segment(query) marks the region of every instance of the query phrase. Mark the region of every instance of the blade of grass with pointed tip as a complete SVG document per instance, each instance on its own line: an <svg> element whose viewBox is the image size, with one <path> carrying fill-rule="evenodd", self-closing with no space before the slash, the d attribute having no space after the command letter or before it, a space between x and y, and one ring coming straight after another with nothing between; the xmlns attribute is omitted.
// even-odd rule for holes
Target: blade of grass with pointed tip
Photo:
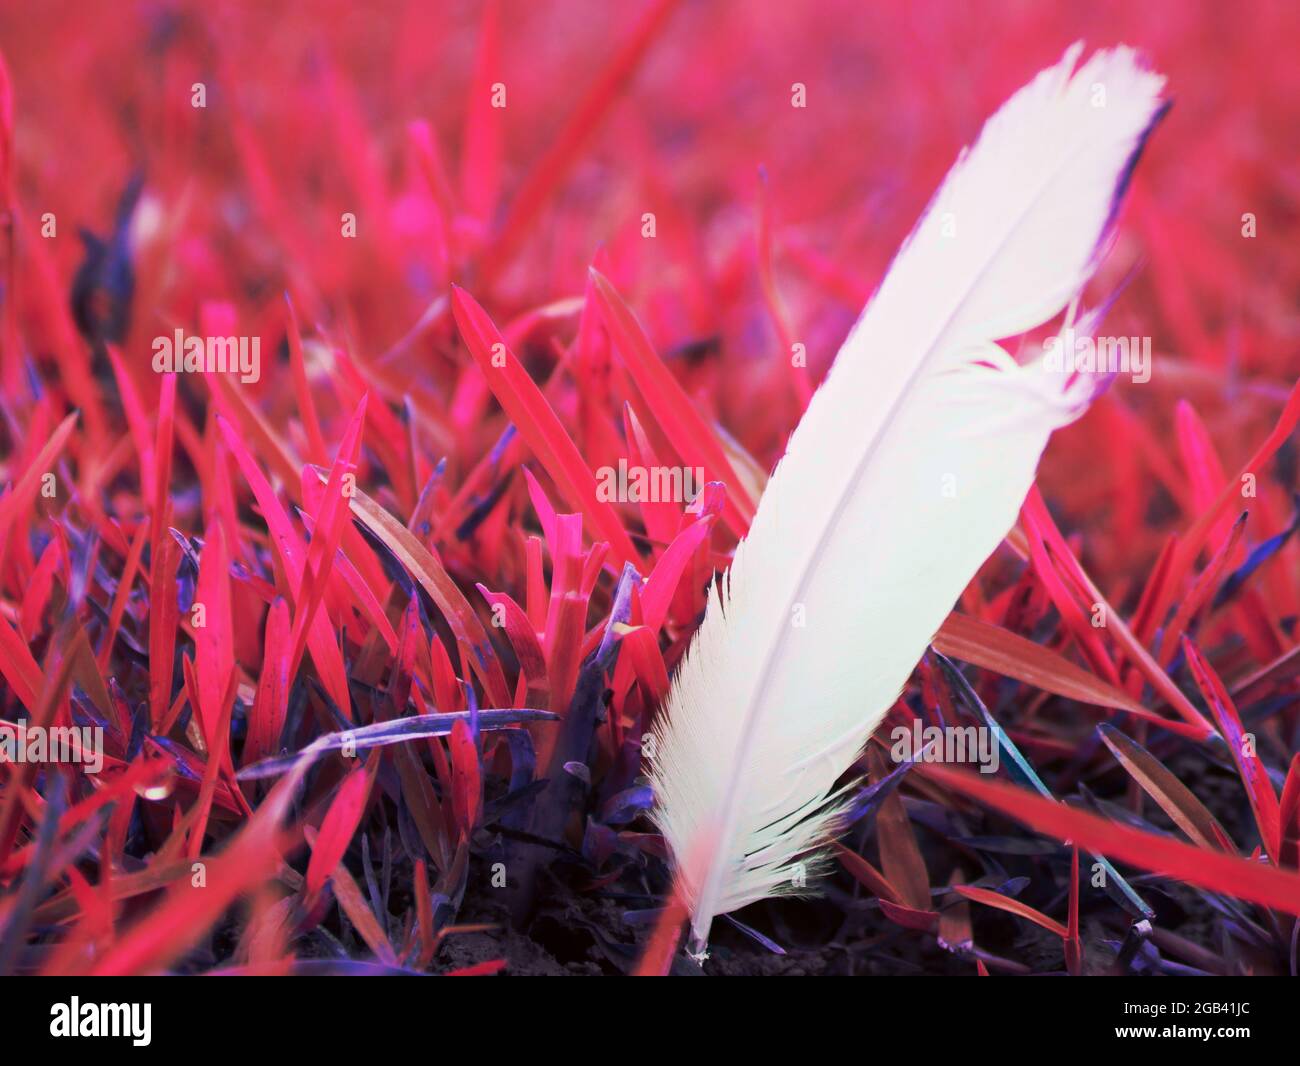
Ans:
<svg viewBox="0 0 1300 1066"><path fill-rule="evenodd" d="M737 536L743 536L753 518L755 506L720 443L677 380L655 352L636 318L608 279L594 268L590 274L595 286L596 297L615 348L621 355L652 413L683 462L704 468L706 481L723 481L727 489L724 519Z"/></svg>
<svg viewBox="0 0 1300 1066"><path fill-rule="evenodd" d="M1279 854L1281 825L1278 799L1263 763L1254 749L1253 736L1249 741L1236 708L1217 674L1196 645L1187 637L1183 638L1183 648L1194 679L1213 714L1242 780L1265 849L1276 863Z"/></svg>
<svg viewBox="0 0 1300 1066"><path fill-rule="evenodd" d="M363 818L375 779L378 759L372 756L368 762L353 769L338 786L320 826L306 871L305 890L308 897L315 896L334 873L336 868L343 858Z"/></svg>
<svg viewBox="0 0 1300 1066"><path fill-rule="evenodd" d="M1225 846L1230 840L1222 826L1186 786L1158 760L1137 742L1107 723L1097 726L1101 739L1124 768L1179 827L1199 846L1215 850L1236 850Z"/></svg>
<svg viewBox="0 0 1300 1066"><path fill-rule="evenodd" d="M509 706L512 698L494 648L479 618L458 586L442 566L407 528L359 488L350 499L351 512L386 546L425 590L446 619L453 633L470 651L470 665L483 683L490 699L499 706ZM323 482L326 478L320 468L315 468Z"/></svg>
<svg viewBox="0 0 1300 1066"><path fill-rule="evenodd" d="M558 486L568 504L587 518L594 532L609 542L618 562L635 562L640 558L611 504L599 498L597 481L545 397L510 350L483 308L461 288L453 288L453 313L462 336L491 390L520 434Z"/></svg>
<svg viewBox="0 0 1300 1066"><path fill-rule="evenodd" d="M964 898L992 907L1028 920L1038 925L1042 928L1065 940L1070 935L1067 927L1021 901L994 891L969 885L960 884L952 886L952 891Z"/></svg>
<svg viewBox="0 0 1300 1066"><path fill-rule="evenodd" d="M401 743L422 738L449 735L456 720L469 721L471 711L458 711L410 716L322 735L301 751L265 759L242 768L236 777L242 781L272 777L293 769L300 759L306 759L309 763L330 752L350 746L356 750ZM492 730L529 722L558 720L558 716L548 711L528 708L490 708L477 711L479 730Z"/></svg>

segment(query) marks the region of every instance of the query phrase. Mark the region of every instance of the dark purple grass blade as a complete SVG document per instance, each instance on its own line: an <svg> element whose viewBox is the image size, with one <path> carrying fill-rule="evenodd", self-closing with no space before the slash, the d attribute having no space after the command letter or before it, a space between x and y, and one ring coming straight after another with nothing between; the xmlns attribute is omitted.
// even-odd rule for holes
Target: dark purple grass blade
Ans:
<svg viewBox="0 0 1300 1066"><path fill-rule="evenodd" d="M304 759L311 761L351 743L357 750L405 742L409 740L449 735L456 722L468 720L471 712L463 711L413 716L324 735L302 750L285 755L268 758L241 769L237 776L239 780L255 780L282 774ZM551 712L537 709L515 708L477 711L480 729L491 730L528 722L557 720L559 716Z"/></svg>

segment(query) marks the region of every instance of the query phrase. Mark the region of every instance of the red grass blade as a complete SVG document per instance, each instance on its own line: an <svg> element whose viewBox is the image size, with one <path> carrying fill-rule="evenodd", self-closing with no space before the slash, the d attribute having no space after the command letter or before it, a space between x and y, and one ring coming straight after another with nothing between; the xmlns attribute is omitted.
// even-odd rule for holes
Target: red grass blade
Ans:
<svg viewBox="0 0 1300 1066"><path fill-rule="evenodd" d="M1278 861L1279 865L1291 869L1300 868L1300 753L1296 753L1292 759L1284 785L1279 807L1280 835L1281 836Z"/></svg>
<svg viewBox="0 0 1300 1066"><path fill-rule="evenodd" d="M1105 630L1152 685L1187 722L1207 737L1213 733L1212 727L1135 637L1119 613L1113 608L1084 571L1055 526L1035 486L1031 491L1022 513L1052 551L1040 573L1052 568L1053 561L1058 561L1079 587L1089 596L1094 607L1102 609L1106 621Z"/></svg>
<svg viewBox="0 0 1300 1066"><path fill-rule="evenodd" d="M29 711L35 711L37 695L44 687L45 679L40 667L31 653L27 644L0 613L0 674Z"/></svg>
<svg viewBox="0 0 1300 1066"><path fill-rule="evenodd" d="M270 485L234 428L220 415L216 420L226 445L230 449L261 509L295 598L300 596L307 551ZM342 657L327 619L321 614L315 618L308 631L308 646L324 686L337 706L346 714L351 706Z"/></svg>
<svg viewBox="0 0 1300 1066"><path fill-rule="evenodd" d="M1083 949L1080 936L1079 911L1080 884L1079 877L1079 852L1077 846L1071 848L1071 875L1068 908L1068 926L1065 941L1065 951L1067 970L1073 976L1078 976L1082 973L1083 957Z"/></svg>
<svg viewBox="0 0 1300 1066"><path fill-rule="evenodd" d="M1070 936L1070 931L1065 926L1025 903L997 892L968 885L952 885L952 891L965 898L1026 919L1064 940Z"/></svg>
<svg viewBox="0 0 1300 1066"><path fill-rule="evenodd" d="M659 916L645 950L632 976L667 976L679 943L683 925L690 916L679 889L675 886Z"/></svg>
<svg viewBox="0 0 1300 1066"><path fill-rule="evenodd" d="M929 876L899 792L895 789L889 793L881 805L876 817L876 825L881 864L885 877L902 894L899 903L917 912L930 912L932 907ZM868 754L872 769L872 780L878 782L887 775L884 760L878 749L871 747Z"/></svg>
<svg viewBox="0 0 1300 1066"><path fill-rule="evenodd" d="M586 516L594 532L609 542L619 564L638 561L638 554L611 505L598 498L596 479L542 393L508 348L484 310L463 290L453 286L453 310L460 332L487 382L513 424L555 482L569 505Z"/></svg>
<svg viewBox="0 0 1300 1066"><path fill-rule="evenodd" d="M546 152L530 171L512 204L497 236L487 252L482 267L483 277L490 283L509 262L542 208L581 159L580 152L635 71L674 8L678 0L654 0L641 17L636 28L625 43L615 52L585 94L577 107L552 139Z"/></svg>
<svg viewBox="0 0 1300 1066"><path fill-rule="evenodd" d="M76 424L78 416L75 411L62 421L6 495L0 495L0 575L4 572L11 537L15 531L29 527L29 518L42 477L53 470L55 460L61 452Z"/></svg>
<svg viewBox="0 0 1300 1066"><path fill-rule="evenodd" d="M1237 710L1217 674L1190 638L1184 637L1183 647L1194 679L1212 713L1237 767L1247 793L1264 848L1276 863L1280 852L1281 823L1278 799L1261 760L1254 749L1253 739L1248 746L1245 732Z"/></svg>
<svg viewBox="0 0 1300 1066"><path fill-rule="evenodd" d="M199 692L198 710L209 750L215 750L218 745L216 730L223 713L222 700L223 694L234 673L233 632L229 578L229 559L221 526L215 524L208 529L208 539L201 556L195 605L203 610L203 625L195 625L196 656L195 661Z"/></svg>
<svg viewBox="0 0 1300 1066"><path fill-rule="evenodd" d="M314 843L305 878L305 891L308 899L314 898L335 873L360 825L369 801L379 762L378 756L371 756L368 762L351 770L338 787L322 822Z"/></svg>
<svg viewBox="0 0 1300 1066"><path fill-rule="evenodd" d="M452 805L462 840L468 839L476 826L482 799L482 781L478 748L466 722L459 719L454 725L449 740L449 745L452 768Z"/></svg>
<svg viewBox="0 0 1300 1066"><path fill-rule="evenodd" d="M966 795L1050 837L1107 853L1110 857L1173 879L1300 916L1300 876L1219 852L1213 852L1125 826L1005 784L981 779L979 775L936 764L919 764L920 771L946 787Z"/></svg>
<svg viewBox="0 0 1300 1066"><path fill-rule="evenodd" d="M174 650L179 611L177 600L176 578L181 557L180 547L169 533L162 539L155 538L159 550L151 557L149 631L151 719L154 730L159 729L169 710L174 677ZM170 518L169 505L157 520L164 525Z"/></svg>
<svg viewBox="0 0 1300 1066"><path fill-rule="evenodd" d="M322 464L327 460L328 452L306 373L299 322L291 298L286 294L285 300L288 322L288 335L290 362L296 399L309 446L308 461Z"/></svg>
<svg viewBox="0 0 1300 1066"><path fill-rule="evenodd" d="M1204 570L1198 577L1188 595L1183 599L1163 635L1160 649L1159 662L1165 668L1174 658L1184 633L1218 588L1224 571L1234 554L1244 532L1247 515L1244 511L1230 527L1226 539L1222 541Z"/></svg>
<svg viewBox="0 0 1300 1066"><path fill-rule="evenodd" d="M608 279L593 269L590 273L598 303L610 335L655 418L684 463L704 468L706 481L724 481L727 492L723 518L738 536L743 536L753 518L755 503L747 494L742 481L733 468L716 436L696 410L694 404L656 353L637 320Z"/></svg>
<svg viewBox="0 0 1300 1066"><path fill-rule="evenodd" d="M1265 466L1291 435L1300 421L1300 382L1296 383L1290 394L1278 421L1265 440L1240 470L1236 477L1227 481L1208 508L1202 511L1183 536L1171 568L1169 588L1176 589L1194 564L1207 539L1225 511L1239 502L1248 507L1254 497L1242 497L1241 488L1246 475L1259 476ZM1162 617L1167 602L1157 614Z"/></svg>
<svg viewBox="0 0 1300 1066"><path fill-rule="evenodd" d="M278 596L272 603L267 615L261 673L249 722L248 734L243 755L244 764L251 764L274 752L278 747L287 714L290 683L289 663L291 630L288 602Z"/></svg>
<svg viewBox="0 0 1300 1066"><path fill-rule="evenodd" d="M879 899L897 904L901 901L900 893L882 873L855 852L836 842L833 847L838 859L850 874Z"/></svg>
<svg viewBox="0 0 1300 1066"><path fill-rule="evenodd" d="M500 6L497 0L487 0L482 7L479 43L464 126L460 194L467 211L476 219L488 220L494 211L500 184L504 121L508 112L503 108L493 106L494 84L504 84L500 53Z"/></svg>

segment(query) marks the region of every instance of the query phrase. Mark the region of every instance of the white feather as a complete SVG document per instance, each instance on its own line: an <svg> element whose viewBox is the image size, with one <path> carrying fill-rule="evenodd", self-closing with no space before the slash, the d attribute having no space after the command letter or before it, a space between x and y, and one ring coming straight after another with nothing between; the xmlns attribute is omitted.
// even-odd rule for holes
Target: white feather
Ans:
<svg viewBox="0 0 1300 1066"><path fill-rule="evenodd" d="M692 951L702 953L713 918L770 895L793 890L791 874L819 861L817 849L834 834L841 803L834 785L852 765L964 587L1012 526L1051 431L1079 417L1094 393L1094 381L1050 372L1041 360L1022 367L993 342L1037 327L1059 314L1089 278L1132 164L1162 107L1163 78L1144 69L1129 48L1098 53L1076 72L1077 44L989 118L975 146L961 155L851 333L793 435L721 586L711 589L705 619L678 671L646 765L656 794L655 820L667 839L692 917Z"/></svg>

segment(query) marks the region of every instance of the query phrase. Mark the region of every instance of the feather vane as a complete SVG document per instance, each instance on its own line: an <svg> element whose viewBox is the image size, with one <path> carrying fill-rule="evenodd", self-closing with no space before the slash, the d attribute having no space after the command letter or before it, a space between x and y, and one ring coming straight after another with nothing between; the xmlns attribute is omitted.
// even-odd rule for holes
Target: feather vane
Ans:
<svg viewBox="0 0 1300 1066"><path fill-rule="evenodd" d="M774 894L797 891L821 860L819 849L835 834L844 792L837 789L962 590L1012 526L1050 434L1082 414L1098 386L1097 378L1050 369L1042 357L1021 365L996 343L1050 322L1077 297L1096 264L1136 158L1163 108L1163 78L1145 68L1129 48L1098 52L1079 68L1080 44L1009 99L987 122L975 145L961 154L861 316L793 434L727 573L710 591L704 620L675 676L646 767L656 794L655 818L673 854L679 890L691 910L692 952L702 955L713 918Z"/></svg>

